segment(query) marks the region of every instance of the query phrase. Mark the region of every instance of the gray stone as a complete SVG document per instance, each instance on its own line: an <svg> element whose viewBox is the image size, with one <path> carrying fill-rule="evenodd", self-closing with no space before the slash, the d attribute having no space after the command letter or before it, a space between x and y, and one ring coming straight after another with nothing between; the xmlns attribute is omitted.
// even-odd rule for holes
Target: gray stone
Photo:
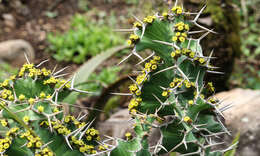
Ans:
<svg viewBox="0 0 260 156"><path fill-rule="evenodd" d="M4 20L4 22L6 26L14 28L16 25L16 21L12 14L3 14L2 16Z"/></svg>
<svg viewBox="0 0 260 156"><path fill-rule="evenodd" d="M10 40L2 42L0 42L0 60L5 61L13 65L18 66L19 66L25 63L26 61L24 54L25 53L28 57L28 58L31 62L35 57L34 49L33 48L30 43L24 40L19 39L17 40Z"/></svg>
<svg viewBox="0 0 260 156"><path fill-rule="evenodd" d="M227 92L222 92L216 95L219 99L225 99L221 105L223 106L230 104L231 102L234 106L224 112L223 113L225 117L225 122L228 128L233 132L233 137L239 131L241 135L239 142L238 151L236 155L239 156L260 156L260 91L247 89L241 89L237 88Z"/></svg>
<svg viewBox="0 0 260 156"><path fill-rule="evenodd" d="M105 134L114 137L119 138L123 138L125 133L128 131L132 131L131 130L132 123L130 121L131 117L129 114L129 113L128 109L123 109L112 115L109 119L102 123L99 123L98 128L102 134Z"/></svg>

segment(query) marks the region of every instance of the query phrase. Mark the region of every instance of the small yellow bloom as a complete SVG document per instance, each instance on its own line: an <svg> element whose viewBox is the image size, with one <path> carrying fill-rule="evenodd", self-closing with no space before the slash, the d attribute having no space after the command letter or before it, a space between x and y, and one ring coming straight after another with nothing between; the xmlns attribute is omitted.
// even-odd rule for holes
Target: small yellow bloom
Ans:
<svg viewBox="0 0 260 156"><path fill-rule="evenodd" d="M174 58L176 55L175 51L174 53L173 51L171 54L171 58L172 56Z"/></svg>
<svg viewBox="0 0 260 156"><path fill-rule="evenodd" d="M131 137L132 136L130 132L126 132L128 133L125 133L126 138L127 137Z"/></svg>
<svg viewBox="0 0 260 156"><path fill-rule="evenodd" d="M46 94L43 92L40 93L40 98L42 99L46 97Z"/></svg>
<svg viewBox="0 0 260 156"><path fill-rule="evenodd" d="M205 59L204 58L200 58L199 61L202 65L205 61Z"/></svg>
<svg viewBox="0 0 260 156"><path fill-rule="evenodd" d="M29 116L24 116L23 119L24 122L28 122L30 120Z"/></svg>
<svg viewBox="0 0 260 156"><path fill-rule="evenodd" d="M132 41L131 40L127 40L128 45L132 45Z"/></svg>
<svg viewBox="0 0 260 156"><path fill-rule="evenodd" d="M175 83L173 82L171 82L170 85L171 88L175 87Z"/></svg>
<svg viewBox="0 0 260 156"><path fill-rule="evenodd" d="M44 112L44 107L40 105L40 106L37 107L37 108L40 113Z"/></svg>
<svg viewBox="0 0 260 156"><path fill-rule="evenodd" d="M172 39L172 41L176 42L178 40L177 36L173 36Z"/></svg>
<svg viewBox="0 0 260 156"><path fill-rule="evenodd" d="M31 103L31 105L35 103L35 99L34 98L30 98L28 101L30 105Z"/></svg>
<svg viewBox="0 0 260 156"><path fill-rule="evenodd" d="M193 100L189 100L188 103L189 105L193 105L194 101L193 103Z"/></svg>
<svg viewBox="0 0 260 156"><path fill-rule="evenodd" d="M155 70L157 69L157 65L152 65L152 69Z"/></svg>
<svg viewBox="0 0 260 156"><path fill-rule="evenodd" d="M192 58L196 57L195 56L195 53L193 52L192 52L188 55Z"/></svg>
<svg viewBox="0 0 260 156"><path fill-rule="evenodd" d="M183 120L184 122L188 122L188 123L193 121L189 118L191 117L185 116Z"/></svg>
<svg viewBox="0 0 260 156"><path fill-rule="evenodd" d="M162 94L162 96L166 97L167 95L168 97L168 92L167 91L163 91Z"/></svg>
<svg viewBox="0 0 260 156"><path fill-rule="evenodd" d="M179 37L180 42L184 42L185 40L185 38L183 37Z"/></svg>
<svg viewBox="0 0 260 156"><path fill-rule="evenodd" d="M161 15L165 18L169 17L168 16L168 13L166 12L165 12Z"/></svg>
<svg viewBox="0 0 260 156"><path fill-rule="evenodd" d="M181 31L185 28L182 26L178 26L177 30L178 29L180 31Z"/></svg>

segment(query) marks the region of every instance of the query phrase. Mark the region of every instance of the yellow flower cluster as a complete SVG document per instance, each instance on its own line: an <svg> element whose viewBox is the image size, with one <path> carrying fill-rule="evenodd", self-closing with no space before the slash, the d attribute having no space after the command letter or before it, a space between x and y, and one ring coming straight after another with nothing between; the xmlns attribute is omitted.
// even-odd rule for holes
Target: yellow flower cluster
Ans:
<svg viewBox="0 0 260 156"><path fill-rule="evenodd" d="M8 123L5 119L1 119L3 120L0 120L2 126L5 127L9 124Z"/></svg>
<svg viewBox="0 0 260 156"><path fill-rule="evenodd" d="M98 150L103 151L109 148L107 144L103 144L105 145L100 145L98 146Z"/></svg>
<svg viewBox="0 0 260 156"><path fill-rule="evenodd" d="M206 98L205 97L205 95L201 93L200 92L199 97L202 99ZM196 91L194 91L194 96L197 96L198 94L198 92Z"/></svg>
<svg viewBox="0 0 260 156"><path fill-rule="evenodd" d="M20 129L17 127L13 127L15 128L11 128L10 130L6 132L6 136L9 136L7 137L12 136L14 135L12 134L14 134Z"/></svg>
<svg viewBox="0 0 260 156"><path fill-rule="evenodd" d="M212 82L208 82L207 86L209 90L209 91L214 92L215 91L215 87L214 87Z"/></svg>
<svg viewBox="0 0 260 156"><path fill-rule="evenodd" d="M54 156L54 153L48 148L46 147L42 149L37 151L37 153L35 153L35 156Z"/></svg>
<svg viewBox="0 0 260 156"><path fill-rule="evenodd" d="M28 76L34 78L32 77L39 76L49 76L51 73L51 71L46 69L47 68L39 69L35 68L34 65L35 64L24 64L22 68L20 70L18 74L19 77L25 76L23 75L28 72Z"/></svg>
<svg viewBox="0 0 260 156"><path fill-rule="evenodd" d="M43 83L44 85L51 84L57 85L54 87L58 88L65 84L66 82L67 81L63 79L59 79L52 77L48 78L50 79L44 81ZM69 81L65 86L65 88L70 88L71 86Z"/></svg>
<svg viewBox="0 0 260 156"><path fill-rule="evenodd" d="M10 146L12 142L11 138L10 137L6 137L2 139L0 139L0 151L1 153L8 149Z"/></svg>
<svg viewBox="0 0 260 156"><path fill-rule="evenodd" d="M33 133L32 135L30 131L27 131L23 133L20 136L20 138L24 138L28 141L26 145L29 148L39 149L40 150L43 144L40 137L36 136L33 135ZM53 155L53 151L52 153L48 148L44 150L43 148L44 151L41 151L39 154L37 151L37 153L38 155L42 155L40 153L48 154L46 155L51 156Z"/></svg>
<svg viewBox="0 0 260 156"><path fill-rule="evenodd" d="M210 97L208 101L213 104L215 104L219 102L219 100L217 98L213 97L211 97L211 99Z"/></svg>
<svg viewBox="0 0 260 156"><path fill-rule="evenodd" d="M80 122L77 120L76 119L74 116L67 115L69 116L65 116L64 118L64 122L67 123L71 122L78 128L82 127L83 126L87 124L84 122Z"/></svg>
<svg viewBox="0 0 260 156"><path fill-rule="evenodd" d="M181 42L185 42L185 41L187 37L187 32L189 29L189 25L187 24L182 23L184 22L180 22L174 25L175 29L175 36L172 37L172 41L176 42L180 41Z"/></svg>
<svg viewBox="0 0 260 156"><path fill-rule="evenodd" d="M195 59L193 60L199 63L199 64L204 65L206 62L207 61L203 58L199 57L195 57L195 52L190 50L191 49L182 48L184 49L178 50L178 49L172 52L171 53L171 57L175 59L176 59L182 55L184 55L188 57L188 58Z"/></svg>
<svg viewBox="0 0 260 156"><path fill-rule="evenodd" d="M8 87L10 79L8 79L4 80L1 84L0 82L0 88L3 87Z"/></svg>
<svg viewBox="0 0 260 156"><path fill-rule="evenodd" d="M143 21L144 22L150 24L157 18L154 16L148 16L144 18Z"/></svg>
<svg viewBox="0 0 260 156"><path fill-rule="evenodd" d="M140 39L139 36L135 34L131 34L128 41L127 42L129 45L136 44L139 40Z"/></svg>
<svg viewBox="0 0 260 156"><path fill-rule="evenodd" d="M173 13L175 13L177 15L181 15L183 12L182 8L180 6L176 6L171 9Z"/></svg>
<svg viewBox="0 0 260 156"><path fill-rule="evenodd" d="M93 128L91 128L87 130L86 133L86 140L88 141L95 140L100 141L99 131Z"/></svg>
<svg viewBox="0 0 260 156"><path fill-rule="evenodd" d="M95 154L98 152L94 149L96 148L92 145L87 145L83 140L79 140L74 136L72 136L71 139L73 144L77 146L78 147L80 152L90 154Z"/></svg>
<svg viewBox="0 0 260 156"><path fill-rule="evenodd" d="M137 76L136 80L136 84L133 84L129 86L129 91L136 96L140 96L141 95L141 91L139 87L137 86L140 86L145 82L148 80L148 73L149 73L156 70L159 63L160 63L161 59L159 56L154 56L150 61L146 63L144 69L143 69L141 74ZM128 108L131 114L135 114L136 113L136 109L138 105L142 100L141 98L135 98L130 101ZM136 102L137 100L138 104Z"/></svg>
<svg viewBox="0 0 260 156"><path fill-rule="evenodd" d="M71 133L71 130L70 130L65 126L63 124L62 125L60 121L51 121L51 123L52 127L56 130L58 134L65 135L67 135ZM45 126L43 125L49 126L49 122L47 121L42 121L40 124L40 126Z"/></svg>
<svg viewBox="0 0 260 156"><path fill-rule="evenodd" d="M142 24L140 22L136 21L136 23L135 21L133 25L135 28L142 29Z"/></svg>
<svg viewBox="0 0 260 156"><path fill-rule="evenodd" d="M131 114L135 114L136 113L136 109L139 105L142 100L139 96L138 98L135 98L131 99L129 104L128 107L129 112L131 112Z"/></svg>
<svg viewBox="0 0 260 156"><path fill-rule="evenodd" d="M183 83L185 87L188 88L195 87L195 83L194 82L190 82L187 80L186 80L179 78L174 78L173 81L169 84L169 87L172 88L170 89L167 89L162 92L162 96L167 97L168 97L172 90L170 90L173 88L177 87L180 88L183 86Z"/></svg>
<svg viewBox="0 0 260 156"><path fill-rule="evenodd" d="M0 96L1 98L10 100L11 101L15 100L14 99L14 96L11 90L5 89L1 92Z"/></svg>

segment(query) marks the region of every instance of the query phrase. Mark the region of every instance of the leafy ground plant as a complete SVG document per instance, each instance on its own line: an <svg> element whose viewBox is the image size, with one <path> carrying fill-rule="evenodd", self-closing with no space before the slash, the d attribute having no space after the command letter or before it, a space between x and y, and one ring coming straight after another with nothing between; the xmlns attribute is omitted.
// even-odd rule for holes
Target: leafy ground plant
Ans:
<svg viewBox="0 0 260 156"><path fill-rule="evenodd" d="M87 56L96 56L99 52L104 51L118 44L122 43L122 38L118 35L113 32L112 29L105 25L99 25L92 21L87 21L83 15L77 14L72 19L71 27L68 31L63 34L58 33L57 35L49 34L47 39L50 44L50 49L53 53L54 58L59 61L71 61L75 63L83 63L86 59Z"/></svg>

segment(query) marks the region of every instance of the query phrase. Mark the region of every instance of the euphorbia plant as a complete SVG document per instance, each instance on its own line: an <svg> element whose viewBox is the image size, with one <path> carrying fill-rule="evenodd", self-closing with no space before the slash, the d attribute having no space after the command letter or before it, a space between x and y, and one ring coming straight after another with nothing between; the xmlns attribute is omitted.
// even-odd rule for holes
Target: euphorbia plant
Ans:
<svg viewBox="0 0 260 156"><path fill-rule="evenodd" d="M0 94L2 119L1 124L5 132L0 142L0 150L1 154L28 156L33 155L39 156L44 155L70 156L79 155L96 155L129 156L136 155L140 156L159 155L171 152L178 152L184 155L221 155L230 148L223 150L218 150L212 147L222 144L213 142L214 138L226 133L229 133L221 122L221 112L226 108L218 108L220 102L212 96L215 90L212 82L205 83L204 76L206 72L218 74L210 63L212 56L204 56L200 42L206 35L212 31L198 24L197 21L204 8L198 13L189 13L184 11L182 7L175 5L169 12L165 12L161 15L158 13L140 20L136 18L133 31L128 42L134 49L129 56L134 55L141 59L143 66L136 79L130 79L134 82L129 87L132 98L128 107L130 113L135 123L134 128L135 135L126 132L126 140L120 139L115 139L116 145L108 145L100 140L99 132L90 126L92 121L82 121L85 115L75 117L70 115L66 115L62 105L62 100L72 91L89 93L74 88L74 79L64 80L59 78L60 71L55 72L40 67L42 63L36 66L28 62L20 69L19 73L0 83ZM153 130L160 130L160 140L153 140L156 144L152 147L148 140ZM145 50L151 50L152 54L145 59L139 54ZM190 38L190 34L205 32L199 39ZM197 26L203 31L192 31L190 26ZM194 19L190 21L185 18L191 15L195 15Z"/></svg>
<svg viewBox="0 0 260 156"><path fill-rule="evenodd" d="M198 13L193 13L185 12L182 7L177 6L177 1L175 5L169 12L148 16L142 20L136 19L137 20L134 24L133 32L130 36L128 42L133 48L132 52L128 57L134 55L141 59L143 66L137 77L129 87L132 97L128 107L130 113L135 121L134 128L136 137L131 139L129 133L126 134L128 141L118 141L119 145L110 153L114 155L158 155L170 152L178 152L184 155L221 155L230 148L223 150L216 150L215 146L217 146L224 143L213 142L214 138L218 137L224 134L229 133L220 120L222 112L225 108L218 108L220 103L214 96L215 89L212 82L205 82L204 77L206 72L214 74L221 73L214 71L215 67L210 64L212 57L212 52L209 57L204 55L200 42L208 33L214 33L214 32L198 24L197 21L204 8ZM153 129L158 129L161 136L159 140L153 140L157 145L150 147L148 140ZM147 58L142 58L140 53L145 50L149 50L153 53ZM190 36L196 33L204 33L200 38L196 39ZM200 31L192 31L191 28L195 26L203 30ZM195 15L194 20L187 20L187 16Z"/></svg>

